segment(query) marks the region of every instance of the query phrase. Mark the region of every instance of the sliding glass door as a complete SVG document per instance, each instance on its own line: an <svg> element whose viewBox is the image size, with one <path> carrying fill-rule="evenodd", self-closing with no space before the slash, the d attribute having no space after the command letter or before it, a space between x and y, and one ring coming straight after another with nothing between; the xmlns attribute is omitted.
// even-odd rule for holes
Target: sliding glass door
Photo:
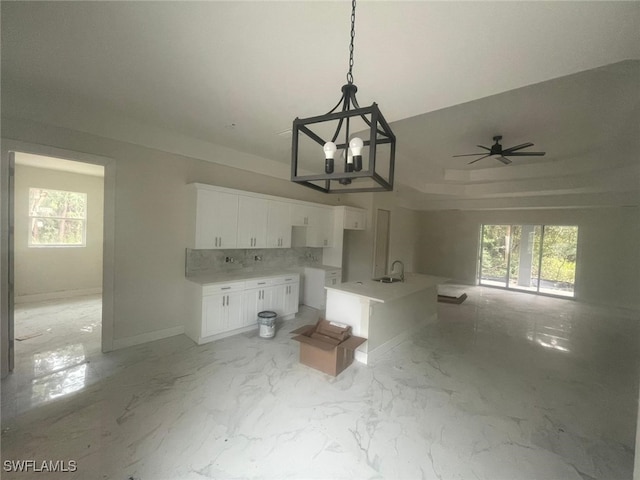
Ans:
<svg viewBox="0 0 640 480"><path fill-rule="evenodd" d="M573 296L574 291L578 226L518 225L483 225L481 234L480 277L480 284L518 290L566 296Z"/></svg>
<svg viewBox="0 0 640 480"><path fill-rule="evenodd" d="M507 225L484 225L482 232L482 249L480 275L480 283L486 285L506 287L508 278L509 243L511 226Z"/></svg>

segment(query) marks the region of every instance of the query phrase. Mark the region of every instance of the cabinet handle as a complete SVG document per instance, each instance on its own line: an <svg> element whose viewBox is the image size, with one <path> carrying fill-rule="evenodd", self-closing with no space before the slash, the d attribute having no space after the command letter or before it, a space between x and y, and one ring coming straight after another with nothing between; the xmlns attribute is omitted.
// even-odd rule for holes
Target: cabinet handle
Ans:
<svg viewBox="0 0 640 480"><path fill-rule="evenodd" d="M225 306L225 300L226 296L223 296L222 300L223 298L223 304L221 305Z"/></svg>
<svg viewBox="0 0 640 480"><path fill-rule="evenodd" d="M227 290L231 289L231 287L222 287L221 290Z"/></svg>
<svg viewBox="0 0 640 480"><path fill-rule="evenodd" d="M258 285L264 285L267 283L265 282L259 282Z"/></svg>
<svg viewBox="0 0 640 480"><path fill-rule="evenodd" d="M293 279L291 278L286 278L285 281L290 281Z"/></svg>

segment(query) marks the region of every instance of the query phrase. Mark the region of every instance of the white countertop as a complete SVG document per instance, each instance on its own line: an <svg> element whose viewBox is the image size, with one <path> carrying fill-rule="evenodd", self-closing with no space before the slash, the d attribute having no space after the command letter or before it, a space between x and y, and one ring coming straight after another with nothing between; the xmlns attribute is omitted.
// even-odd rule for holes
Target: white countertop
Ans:
<svg viewBox="0 0 640 480"><path fill-rule="evenodd" d="M257 269L252 271L245 271L212 273L188 277L184 277L190 281L202 285L232 282L258 278L283 275L297 274L301 274L303 267L291 267L288 268Z"/></svg>
<svg viewBox="0 0 640 480"><path fill-rule="evenodd" d="M340 271L342 267L337 267L321 265L314 265L312 266L308 266L302 267L300 268L308 269L312 269L326 271Z"/></svg>
<svg viewBox="0 0 640 480"><path fill-rule="evenodd" d="M412 273L406 273L404 282L388 283L383 283L371 280L360 281L344 283L333 286L326 286L326 290L334 290L345 293L370 299L370 300L383 303L398 299L427 288L447 282L448 278Z"/></svg>

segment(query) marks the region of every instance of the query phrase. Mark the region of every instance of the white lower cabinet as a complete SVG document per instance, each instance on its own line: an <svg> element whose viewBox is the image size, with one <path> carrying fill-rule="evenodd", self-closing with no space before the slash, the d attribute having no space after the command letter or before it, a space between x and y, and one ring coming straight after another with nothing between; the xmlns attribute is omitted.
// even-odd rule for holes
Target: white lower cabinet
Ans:
<svg viewBox="0 0 640 480"><path fill-rule="evenodd" d="M220 333L242 327L242 292L231 292L233 293L203 296L203 314L202 329L204 337Z"/></svg>
<svg viewBox="0 0 640 480"><path fill-rule="evenodd" d="M298 280L294 283L286 284L282 286L284 289L284 297L283 314L285 316L297 313L299 306L299 290L300 284Z"/></svg>
<svg viewBox="0 0 640 480"><path fill-rule="evenodd" d="M292 317L298 310L299 285L300 279L298 273L285 276L262 277L237 282L209 284L191 287L196 300L202 307L191 322L185 325L185 333L197 343L201 344L253 329L257 327L257 314L262 311L268 310L276 312L278 318Z"/></svg>
<svg viewBox="0 0 640 480"><path fill-rule="evenodd" d="M243 311L244 326L248 326L257 325L257 315L259 312L267 310L274 311L279 314L278 310L275 305L277 297L277 291L279 290L277 286L270 286L256 289L246 290L243 293L244 313Z"/></svg>
<svg viewBox="0 0 640 480"><path fill-rule="evenodd" d="M336 285L341 283L341 269L329 270L321 268L305 267L304 274L304 286L303 299L302 303L313 308L323 310L326 306L326 292L324 287Z"/></svg>

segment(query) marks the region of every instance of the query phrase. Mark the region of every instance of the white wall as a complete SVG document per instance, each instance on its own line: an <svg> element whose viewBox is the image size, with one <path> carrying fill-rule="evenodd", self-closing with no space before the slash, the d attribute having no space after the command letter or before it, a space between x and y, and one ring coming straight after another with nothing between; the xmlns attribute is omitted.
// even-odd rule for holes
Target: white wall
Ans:
<svg viewBox="0 0 640 480"><path fill-rule="evenodd" d="M4 138L108 157L116 160L115 198L114 323L113 339L118 345L127 344L118 340L179 327L192 308L186 298L184 274L187 233L187 183L196 182L206 183L326 204L337 202L337 198L283 180L208 162L157 151L74 131L44 125L28 121L3 119L2 134Z"/></svg>
<svg viewBox="0 0 640 480"><path fill-rule="evenodd" d="M92 290L99 290L102 285L103 202L104 178L20 165L16 165L15 184L15 241L14 245L15 261L15 291L16 301L20 301L20 297L47 294L64 294L85 293ZM86 247L28 247L30 227L28 215L29 211L29 191L31 187L87 193L87 214Z"/></svg>
<svg viewBox="0 0 640 480"><path fill-rule="evenodd" d="M400 207L396 203L396 192L379 192L371 194L350 194L345 196L345 201L352 204L368 210L367 227L365 231L345 231L344 254L343 262L344 268L343 274L345 281L368 279L372 277L376 213L378 209L390 210L389 269L393 260L400 260L404 263L406 272L416 272L420 214L419 212Z"/></svg>
<svg viewBox="0 0 640 480"><path fill-rule="evenodd" d="M418 262L420 272L452 278L456 282L475 285L480 241L480 225L485 224L540 224L577 225L579 230L575 293L576 299L592 303L629 308L640 308L640 227L640 209L636 207L617 207L613 208L585 209L474 211L420 212L420 231Z"/></svg>

